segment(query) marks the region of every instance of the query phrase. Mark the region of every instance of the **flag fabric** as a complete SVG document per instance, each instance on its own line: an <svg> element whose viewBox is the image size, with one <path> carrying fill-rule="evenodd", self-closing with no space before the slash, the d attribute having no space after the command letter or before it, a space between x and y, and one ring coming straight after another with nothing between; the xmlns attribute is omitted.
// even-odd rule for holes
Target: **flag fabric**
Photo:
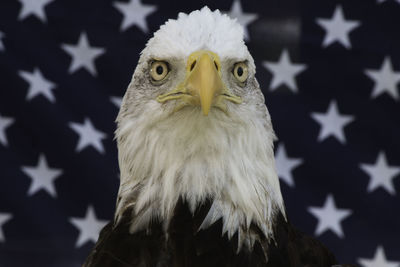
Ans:
<svg viewBox="0 0 400 267"><path fill-rule="evenodd" d="M242 0L204 1L108 0L1 0L0 8L0 266L80 266L97 239L100 229L113 218L119 181L117 151L114 139L115 119L124 93L142 50L154 31L169 18L176 18L179 11L187 13L207 5L212 9L218 9L237 19L244 27L245 39L257 67L257 78L262 88L278 139L275 146L276 161L282 192L291 222L303 231L316 237L335 253L339 261L366 267L400 266L400 20L400 0L394 0L297 0L246 1Z"/></svg>

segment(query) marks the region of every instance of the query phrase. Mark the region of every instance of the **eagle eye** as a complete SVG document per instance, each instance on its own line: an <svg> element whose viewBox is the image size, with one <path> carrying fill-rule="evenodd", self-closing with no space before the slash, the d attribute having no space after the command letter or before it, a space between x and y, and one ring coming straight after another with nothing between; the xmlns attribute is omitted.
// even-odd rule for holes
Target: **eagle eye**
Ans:
<svg viewBox="0 0 400 267"><path fill-rule="evenodd" d="M164 79L167 75L169 71L168 64L164 61L153 61L151 65L150 74L151 78L155 81L160 81Z"/></svg>
<svg viewBox="0 0 400 267"><path fill-rule="evenodd" d="M232 69L233 74L238 81L242 83L245 82L248 76L248 69L247 65L243 62L240 62L235 64L233 70Z"/></svg>

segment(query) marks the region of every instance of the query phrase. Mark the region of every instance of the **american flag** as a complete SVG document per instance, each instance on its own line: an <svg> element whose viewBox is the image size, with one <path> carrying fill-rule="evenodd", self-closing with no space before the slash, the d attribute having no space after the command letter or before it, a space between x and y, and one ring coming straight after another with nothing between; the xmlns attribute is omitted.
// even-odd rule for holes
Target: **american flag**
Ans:
<svg viewBox="0 0 400 267"><path fill-rule="evenodd" d="M209 1L103 0L0 0L0 266L80 266L97 239L99 231L113 216L119 180L116 143L113 139L114 123L122 97L130 80L141 50L154 31L169 18L176 18L179 12L189 12L207 5L212 9L218 9L236 18L244 26L246 43L256 62L258 80L261 85L279 139L276 144L276 161L283 195L291 222L305 232L318 238L335 253L340 262L355 263L364 267L400 267L400 0L291 0L247 1L241 0Z"/></svg>

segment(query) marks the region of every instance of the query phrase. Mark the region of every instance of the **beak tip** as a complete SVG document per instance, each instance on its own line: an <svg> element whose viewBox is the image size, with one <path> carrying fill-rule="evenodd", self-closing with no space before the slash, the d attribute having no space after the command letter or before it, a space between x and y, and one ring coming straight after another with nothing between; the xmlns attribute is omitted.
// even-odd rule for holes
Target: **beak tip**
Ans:
<svg viewBox="0 0 400 267"><path fill-rule="evenodd" d="M205 110L207 109L202 109L202 112L204 116L208 116L209 112L209 109Z"/></svg>

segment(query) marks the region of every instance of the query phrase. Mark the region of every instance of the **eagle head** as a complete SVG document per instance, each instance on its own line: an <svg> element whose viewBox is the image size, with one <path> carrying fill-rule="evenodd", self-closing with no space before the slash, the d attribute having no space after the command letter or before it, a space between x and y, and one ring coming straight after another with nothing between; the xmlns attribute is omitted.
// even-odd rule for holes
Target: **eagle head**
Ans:
<svg viewBox="0 0 400 267"><path fill-rule="evenodd" d="M205 201L212 201L212 205L201 226L205 229L222 218L224 230L230 236L238 232L250 238L249 226L251 222L259 226L267 237L272 235L275 213L280 212L284 215L284 207L274 161L273 148L274 134L269 114L264 102L264 98L255 76L256 70L254 61L243 40L243 29L236 21L221 13L205 7L189 14L179 13L177 20L168 20L151 38L142 52L131 82L127 88L117 120L116 138L118 143L121 178L116 215L117 220L129 208L133 208L131 232L145 229L151 221L158 220L167 226L178 200L183 199L193 211Z"/></svg>

